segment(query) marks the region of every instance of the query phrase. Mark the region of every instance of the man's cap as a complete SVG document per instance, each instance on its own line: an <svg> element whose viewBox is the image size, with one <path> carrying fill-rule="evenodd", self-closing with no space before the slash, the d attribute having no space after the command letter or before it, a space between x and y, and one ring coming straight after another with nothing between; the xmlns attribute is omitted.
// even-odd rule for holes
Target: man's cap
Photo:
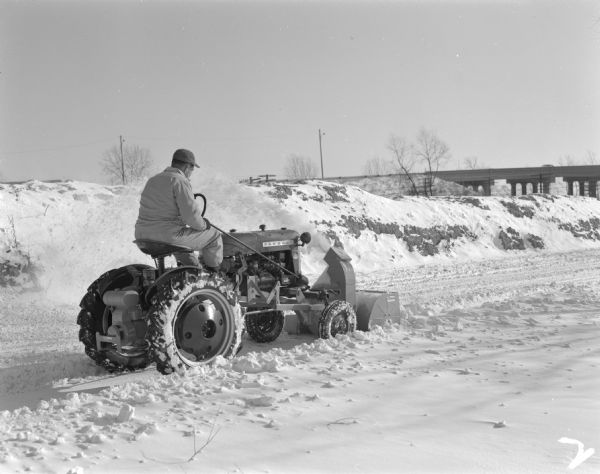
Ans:
<svg viewBox="0 0 600 474"><path fill-rule="evenodd" d="M199 165L196 163L194 154L190 150L184 149L178 149L174 152L172 160L180 162L190 164L194 166L199 168Z"/></svg>

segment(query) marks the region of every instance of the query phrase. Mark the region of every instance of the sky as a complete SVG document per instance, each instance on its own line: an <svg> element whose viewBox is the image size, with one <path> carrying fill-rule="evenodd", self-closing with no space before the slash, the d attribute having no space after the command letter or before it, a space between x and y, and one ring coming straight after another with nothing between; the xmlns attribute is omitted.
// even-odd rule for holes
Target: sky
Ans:
<svg viewBox="0 0 600 474"><path fill-rule="evenodd" d="M600 157L600 4L592 1L349 1L262 1L19 2L0 0L0 180L61 179L108 182L99 165L104 153L124 137L125 143L149 149L157 171L168 165L175 148L191 148L200 164L238 179L268 173L283 177L285 161L293 154L309 158L320 168L319 132L321 128L324 176L362 175L366 161L374 157L391 158L386 145L392 133L412 142L421 128L431 130L448 145L452 156L445 169L457 169L468 156L489 167L535 166L557 163L566 154L582 160L589 151Z"/></svg>

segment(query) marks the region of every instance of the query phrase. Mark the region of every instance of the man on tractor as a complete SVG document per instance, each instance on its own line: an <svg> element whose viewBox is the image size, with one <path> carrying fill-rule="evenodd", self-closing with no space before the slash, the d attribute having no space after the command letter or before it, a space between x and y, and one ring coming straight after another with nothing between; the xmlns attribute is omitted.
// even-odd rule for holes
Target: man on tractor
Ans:
<svg viewBox="0 0 600 474"><path fill-rule="evenodd" d="M150 178L142 191L138 218L135 225L135 238L151 240L188 247L196 251L201 251L204 267L210 271L217 271L223 259L223 242L220 234L202 215L202 208L194 198L190 178L194 169L199 167L192 152L185 149L177 149L173 155L171 165L162 172ZM199 261L194 253L181 252L174 254L178 264L199 266Z"/></svg>

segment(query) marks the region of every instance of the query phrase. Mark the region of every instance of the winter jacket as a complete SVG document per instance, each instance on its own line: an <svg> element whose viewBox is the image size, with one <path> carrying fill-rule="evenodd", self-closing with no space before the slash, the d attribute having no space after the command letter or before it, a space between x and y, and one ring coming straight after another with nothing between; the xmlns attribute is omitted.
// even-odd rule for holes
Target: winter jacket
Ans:
<svg viewBox="0 0 600 474"><path fill-rule="evenodd" d="M195 201L190 181L181 170L174 167L167 167L164 171L150 178L141 194L139 214L135 227L135 239L148 239L177 244L177 238L187 226L198 231L203 231L207 229L207 225L201 214L202 206Z"/></svg>

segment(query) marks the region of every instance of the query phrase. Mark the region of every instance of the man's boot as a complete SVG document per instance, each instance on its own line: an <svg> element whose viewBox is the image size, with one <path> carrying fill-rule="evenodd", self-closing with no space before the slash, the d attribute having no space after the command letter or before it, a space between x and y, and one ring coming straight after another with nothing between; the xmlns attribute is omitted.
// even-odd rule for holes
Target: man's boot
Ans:
<svg viewBox="0 0 600 474"><path fill-rule="evenodd" d="M198 258L194 252L175 252L174 256L177 262L177 266L201 266Z"/></svg>
<svg viewBox="0 0 600 474"><path fill-rule="evenodd" d="M204 270L211 274L219 274L220 270L220 265L215 267L206 265L204 265Z"/></svg>

